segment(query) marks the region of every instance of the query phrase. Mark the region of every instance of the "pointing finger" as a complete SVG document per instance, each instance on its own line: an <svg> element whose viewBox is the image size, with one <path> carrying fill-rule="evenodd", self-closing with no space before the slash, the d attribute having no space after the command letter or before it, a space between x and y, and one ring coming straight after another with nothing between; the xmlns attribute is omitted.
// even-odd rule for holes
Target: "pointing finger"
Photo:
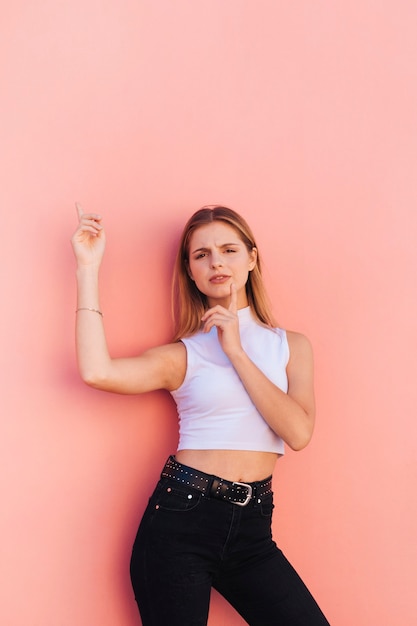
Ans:
<svg viewBox="0 0 417 626"><path fill-rule="evenodd" d="M87 223L89 221L100 222L102 218L101 215L93 213L84 213L84 211L80 203L76 202L75 204L78 216L80 223L83 222Z"/></svg>
<svg viewBox="0 0 417 626"><path fill-rule="evenodd" d="M76 202L75 204L79 220L80 218L80 221L82 217L84 212L83 211L82 207L81 207L80 203Z"/></svg>
<svg viewBox="0 0 417 626"><path fill-rule="evenodd" d="M237 290L236 285L232 282L230 289L231 301L230 299L229 311L234 314L237 313L237 299L238 301L237 294Z"/></svg>

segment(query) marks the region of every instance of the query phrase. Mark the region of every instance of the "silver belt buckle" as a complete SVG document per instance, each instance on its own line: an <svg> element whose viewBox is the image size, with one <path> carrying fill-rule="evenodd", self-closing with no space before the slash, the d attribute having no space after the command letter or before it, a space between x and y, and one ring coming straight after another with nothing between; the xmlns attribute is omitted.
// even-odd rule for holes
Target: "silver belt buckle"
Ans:
<svg viewBox="0 0 417 626"><path fill-rule="evenodd" d="M246 498L244 502L233 502L233 504L240 506L246 506L252 498L253 490L251 485L246 483L238 482L233 482L233 485L236 485L246 487L248 491Z"/></svg>

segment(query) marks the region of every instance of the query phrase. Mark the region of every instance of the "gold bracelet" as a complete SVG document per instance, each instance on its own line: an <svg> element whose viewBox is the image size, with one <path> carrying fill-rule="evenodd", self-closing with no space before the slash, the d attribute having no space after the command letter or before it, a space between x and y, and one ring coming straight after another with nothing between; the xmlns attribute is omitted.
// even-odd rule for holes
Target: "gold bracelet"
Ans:
<svg viewBox="0 0 417 626"><path fill-rule="evenodd" d="M82 310L95 312L99 314L102 318L103 317L103 313L99 310L94 308L82 307L78 308L77 308L75 312L77 313L77 312Z"/></svg>

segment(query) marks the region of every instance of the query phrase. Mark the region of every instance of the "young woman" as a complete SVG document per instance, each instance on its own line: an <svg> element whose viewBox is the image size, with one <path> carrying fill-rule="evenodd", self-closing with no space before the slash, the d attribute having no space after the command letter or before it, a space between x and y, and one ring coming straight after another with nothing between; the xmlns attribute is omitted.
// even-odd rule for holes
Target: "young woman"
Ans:
<svg viewBox="0 0 417 626"><path fill-rule="evenodd" d="M275 327L262 282L260 258L253 234L241 216L222 206L203 207L188 220L181 239L175 266L173 287L176 333L172 343L151 349L134 358L112 358L108 352L99 300L98 273L106 242L100 215L84 213L78 204L79 224L72 241L77 261L78 302L76 335L79 370L84 381L95 388L120 393L133 394L166 388L176 401L179 418L179 444L175 455L168 458L139 528L132 553L131 580L144 626L204 626L207 622L211 587L217 589L251 626L322 626L328 623L309 591L271 538L272 503L271 478L277 459L284 453L284 442L296 451L306 447L312 435L314 423L313 364L311 346L304 336Z"/></svg>

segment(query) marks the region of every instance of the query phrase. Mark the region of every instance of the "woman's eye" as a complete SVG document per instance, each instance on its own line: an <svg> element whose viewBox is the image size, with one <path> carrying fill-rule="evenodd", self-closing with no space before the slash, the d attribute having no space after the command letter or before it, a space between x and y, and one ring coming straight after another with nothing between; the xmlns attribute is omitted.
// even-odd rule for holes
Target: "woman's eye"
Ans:
<svg viewBox="0 0 417 626"><path fill-rule="evenodd" d="M233 249L232 249L227 249L226 252L229 253L233 253L237 251Z"/></svg>

